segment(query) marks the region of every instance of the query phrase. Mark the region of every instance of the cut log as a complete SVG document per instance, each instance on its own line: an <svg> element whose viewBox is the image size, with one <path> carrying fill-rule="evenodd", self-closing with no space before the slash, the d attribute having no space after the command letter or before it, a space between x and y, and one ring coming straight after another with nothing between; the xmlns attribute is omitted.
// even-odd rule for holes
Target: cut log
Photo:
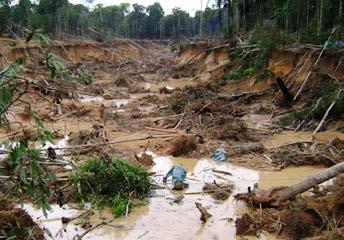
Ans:
<svg viewBox="0 0 344 240"><path fill-rule="evenodd" d="M260 204L264 206L279 206L286 201L295 197L299 194L301 194L314 187L344 172L344 161L320 172L312 176L310 176L303 180L289 187L280 187L272 188L267 191L262 191L255 193L247 193L234 195L236 199L246 201L254 204L255 205L259 206Z"/></svg>
<svg viewBox="0 0 344 240"><path fill-rule="evenodd" d="M295 184L287 188L284 188L276 193L277 195L278 201L274 201L273 204L279 203L277 202L279 201L283 201L288 200L294 197L298 194L300 194L312 188L317 185L326 181L344 172L344 162L341 163L336 165L322 171L312 176L307 177L306 179Z"/></svg>
<svg viewBox="0 0 344 240"><path fill-rule="evenodd" d="M294 97L289 91L287 87L283 81L279 76L276 80L277 84L285 97L285 98L288 102L292 102L292 101Z"/></svg>
<svg viewBox="0 0 344 240"><path fill-rule="evenodd" d="M161 132L170 133L177 133L177 132L176 130L164 129L155 128L149 127L145 127L146 130L153 131Z"/></svg>

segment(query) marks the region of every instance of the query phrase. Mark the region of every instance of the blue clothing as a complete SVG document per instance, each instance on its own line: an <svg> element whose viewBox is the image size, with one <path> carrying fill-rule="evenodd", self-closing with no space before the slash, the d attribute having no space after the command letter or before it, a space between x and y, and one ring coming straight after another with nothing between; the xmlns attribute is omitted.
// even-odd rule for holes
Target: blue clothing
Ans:
<svg viewBox="0 0 344 240"><path fill-rule="evenodd" d="M164 179L164 181L166 181L168 177L172 176L172 180L173 184L177 181L181 181L182 182L185 180L187 171L186 172L185 168L179 165L174 165L165 176Z"/></svg>
<svg viewBox="0 0 344 240"><path fill-rule="evenodd" d="M223 148L220 148L216 150L212 156L212 159L215 161L223 161L227 160L228 156L228 155L227 151Z"/></svg>

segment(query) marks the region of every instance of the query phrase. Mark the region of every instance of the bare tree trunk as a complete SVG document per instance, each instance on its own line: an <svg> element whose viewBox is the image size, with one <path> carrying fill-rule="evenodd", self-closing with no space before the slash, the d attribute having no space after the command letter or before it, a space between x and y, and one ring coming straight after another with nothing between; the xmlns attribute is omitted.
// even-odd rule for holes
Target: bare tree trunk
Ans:
<svg viewBox="0 0 344 240"><path fill-rule="evenodd" d="M300 1L297 1L297 21L296 25L297 39L299 43L299 33L300 17L300 10L301 6L299 5L301 5Z"/></svg>
<svg viewBox="0 0 344 240"><path fill-rule="evenodd" d="M203 34L203 9L202 11L203 7L203 0L201 0L201 8L200 12L201 10L200 15L201 13L200 18L200 25L199 34L201 38Z"/></svg>
<svg viewBox="0 0 344 240"><path fill-rule="evenodd" d="M344 162L342 162L320 172L312 176L307 177L306 179L286 188L284 188L274 193L277 199L275 203L291 199L297 195L302 193L312 188L317 185L326 181L342 173L344 173Z"/></svg>
<svg viewBox="0 0 344 240"><path fill-rule="evenodd" d="M323 0L320 0L320 4L319 15L319 20L318 31L318 35L319 37L322 29L323 15Z"/></svg>
<svg viewBox="0 0 344 240"><path fill-rule="evenodd" d="M228 27L228 39L230 39L232 37L233 33L231 23L231 3L232 2L228 1L227 8L228 14L227 12L228 18L228 23L227 21Z"/></svg>
<svg viewBox="0 0 344 240"><path fill-rule="evenodd" d="M288 31L289 27L289 9L290 1L288 0L287 3L287 13L288 11L286 18L285 27L285 31Z"/></svg>
<svg viewBox="0 0 344 240"><path fill-rule="evenodd" d="M240 24L239 16L239 12L238 3L236 3L234 8L235 10L235 14L234 12L235 16L235 23L236 29L235 29L236 31L234 32L239 32Z"/></svg>
<svg viewBox="0 0 344 240"><path fill-rule="evenodd" d="M339 19L342 20L343 14L343 4L344 0L340 0L339 13Z"/></svg>
<svg viewBox="0 0 344 240"><path fill-rule="evenodd" d="M314 175L310 176L299 182L291 186L287 187L275 187L268 190L267 191L259 190L254 193L242 193L235 195L235 199L246 201L252 204L256 205L275 206L279 206L286 201L295 197L299 194L301 194L314 187L322 183L339 175L340 174L344 173L344 162L342 162L337 164Z"/></svg>
<svg viewBox="0 0 344 240"><path fill-rule="evenodd" d="M243 32L246 32L247 26L247 22L246 24L247 19L246 12L246 0L243 0Z"/></svg>
<svg viewBox="0 0 344 240"><path fill-rule="evenodd" d="M259 22L259 25L262 25L262 16L263 4L263 0L260 0L260 12L259 17L260 15L259 20L260 18Z"/></svg>
<svg viewBox="0 0 344 240"><path fill-rule="evenodd" d="M310 5L309 7L310 3L310 0L307 0L307 7L306 16L307 14L306 19L306 28L308 31L309 27L309 21L310 9Z"/></svg>

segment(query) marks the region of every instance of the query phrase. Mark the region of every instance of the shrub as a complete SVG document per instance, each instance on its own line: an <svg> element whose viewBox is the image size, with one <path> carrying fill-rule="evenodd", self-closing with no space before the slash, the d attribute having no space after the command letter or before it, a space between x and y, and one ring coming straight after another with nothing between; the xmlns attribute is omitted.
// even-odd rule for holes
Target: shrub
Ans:
<svg viewBox="0 0 344 240"><path fill-rule="evenodd" d="M75 193L76 197L90 202L100 208L107 206L111 207L114 216L119 217L125 214L127 206L130 206L131 200L136 199L144 199L147 195L150 188L150 184L147 171L141 167L132 165L118 158L104 158L92 157L80 166L75 173L70 176L70 181L75 187ZM81 188L76 192L78 184Z"/></svg>
<svg viewBox="0 0 344 240"><path fill-rule="evenodd" d="M292 42L290 35L282 31L278 28L268 28L264 27L266 28L260 28L258 29L254 32L250 41L251 44L257 44L259 48L268 50L272 50L280 45L284 45Z"/></svg>

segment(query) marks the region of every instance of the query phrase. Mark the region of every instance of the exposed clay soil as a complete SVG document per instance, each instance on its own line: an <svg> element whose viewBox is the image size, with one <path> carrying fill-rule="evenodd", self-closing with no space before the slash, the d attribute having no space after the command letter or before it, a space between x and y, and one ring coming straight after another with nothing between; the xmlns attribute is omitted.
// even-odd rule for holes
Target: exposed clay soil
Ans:
<svg viewBox="0 0 344 240"><path fill-rule="evenodd" d="M71 42L55 42L52 47L54 53L70 64L79 63L93 75L93 82L88 85L56 79L51 82L47 81L47 73L40 62L35 61L34 54L40 54L40 47L34 43L27 45L17 42L18 47L14 49L10 47L11 40L2 39L0 43L3 51L2 58L3 65L24 56L31 57L23 75L37 85L30 86L30 93L24 96L22 101L13 105L7 117L9 121L20 123L0 126L0 140L16 141L23 137L27 138L33 144L38 138L29 108L40 115L46 127L54 132L56 140L68 136L68 144L72 146L87 145L83 147L69 148L63 151L63 156L69 156L76 165L93 154L111 154L122 155L127 161L149 167L154 161L147 155L138 155L143 152L150 151L163 155L181 156L195 158L209 158L217 148L224 147L229 154L228 162L258 170L276 171L289 166L312 165L331 166L343 160L343 122L335 121L327 125L327 130L331 130L326 141L317 141L317 136L311 137L309 131L305 142L302 137L290 137L295 141L290 143L288 136L294 129L277 126L276 122L285 111L292 111L305 103L311 84L306 88L305 93L294 106L286 106L280 103L284 101L275 83L275 77L295 74L291 71L298 65L305 65L299 74L287 80L293 95L298 90L311 66L308 62L317 57L316 53L306 49L289 48L273 52L269 60L269 67L273 75L258 83L249 78L217 87L212 84L217 79L236 62L229 58L225 47L217 47L204 43L184 45L177 54L172 54L169 49L168 42L136 41L123 40L110 43ZM312 232L319 229L315 218L303 209L295 213L282 210L281 221L286 227L283 234L294 239L302 237L299 232L288 231L296 226L308 228L304 232ZM320 71L332 72L340 80L344 75L343 65L338 67L333 58L338 59L341 53L326 53L319 65ZM330 209L341 215L342 204L342 195ZM226 199L228 192L220 189L213 196L219 199ZM257 217L247 216L242 220L250 225L257 224ZM239 233L256 233L257 228L247 229L243 226ZM55 169L58 177L67 177L68 171ZM271 222L258 226L268 231ZM269 140L281 144L276 148L268 144ZM318 79L317 74L312 74L311 83ZM284 138L272 139L286 133ZM301 219L297 223L291 219ZM274 215L265 211L262 214ZM325 199L327 204L333 200ZM56 103L56 95L60 101ZM309 128L316 126L314 122ZM121 143L110 144L117 141Z"/></svg>

